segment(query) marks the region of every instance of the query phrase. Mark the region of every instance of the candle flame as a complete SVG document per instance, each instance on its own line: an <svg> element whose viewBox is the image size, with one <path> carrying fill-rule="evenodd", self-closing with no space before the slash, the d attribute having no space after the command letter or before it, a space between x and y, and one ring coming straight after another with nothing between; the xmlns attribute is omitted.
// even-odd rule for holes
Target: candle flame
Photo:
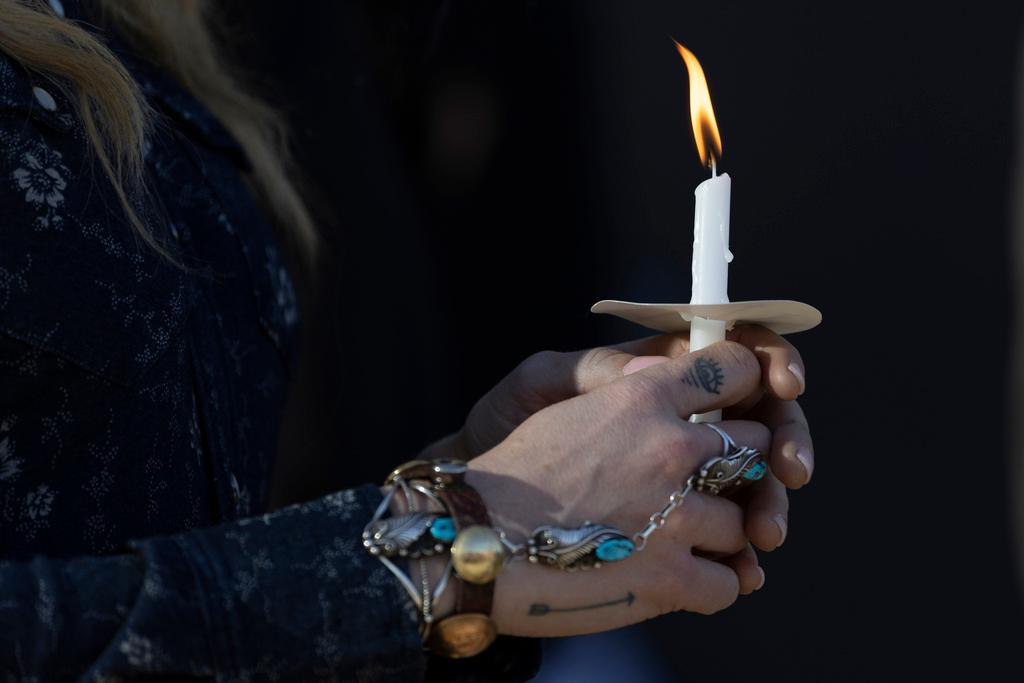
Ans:
<svg viewBox="0 0 1024 683"><path fill-rule="evenodd" d="M695 55L677 41L673 40L686 66L689 79L689 100L691 121L695 140L702 163L706 166L710 166L722 157L722 144L716 121L704 72Z"/></svg>

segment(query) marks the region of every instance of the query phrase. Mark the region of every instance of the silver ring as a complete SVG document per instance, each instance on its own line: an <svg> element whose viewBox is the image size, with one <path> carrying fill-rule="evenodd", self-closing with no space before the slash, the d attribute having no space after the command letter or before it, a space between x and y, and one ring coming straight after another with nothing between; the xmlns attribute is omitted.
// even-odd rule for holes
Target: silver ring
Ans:
<svg viewBox="0 0 1024 683"><path fill-rule="evenodd" d="M738 445L724 430L710 423L702 423L717 433L723 439L723 456L714 457L707 461L687 482L695 490L713 495L719 495L751 484L763 478L767 471L762 452L754 448Z"/></svg>
<svg viewBox="0 0 1024 683"><path fill-rule="evenodd" d="M716 432L723 440L723 450L722 457L724 458L729 457L730 453L738 448L735 442L728 433L711 423L701 423L705 426Z"/></svg>

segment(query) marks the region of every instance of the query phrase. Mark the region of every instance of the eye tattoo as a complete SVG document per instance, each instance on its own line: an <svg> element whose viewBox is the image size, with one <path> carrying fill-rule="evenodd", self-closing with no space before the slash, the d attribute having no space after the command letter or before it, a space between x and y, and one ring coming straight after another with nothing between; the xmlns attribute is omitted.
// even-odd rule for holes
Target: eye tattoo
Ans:
<svg viewBox="0 0 1024 683"><path fill-rule="evenodd" d="M697 388L701 388L710 393L719 394L724 381L724 374L720 366L716 361L703 357L696 359L693 365L687 372L682 379L685 384Z"/></svg>

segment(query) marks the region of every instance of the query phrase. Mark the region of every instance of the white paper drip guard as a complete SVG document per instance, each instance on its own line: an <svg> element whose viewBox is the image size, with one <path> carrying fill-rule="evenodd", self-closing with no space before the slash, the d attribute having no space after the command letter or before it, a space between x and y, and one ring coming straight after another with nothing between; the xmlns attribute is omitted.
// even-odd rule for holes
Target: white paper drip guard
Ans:
<svg viewBox="0 0 1024 683"><path fill-rule="evenodd" d="M822 314L818 309L805 303L787 300L773 300L734 302L719 304L678 304L638 303L613 300L602 300L592 306L591 312L610 314L661 332L672 333L688 331L693 317L699 317L711 320L725 321L728 330L739 324L758 324L782 335L795 333L815 328L822 320Z"/></svg>

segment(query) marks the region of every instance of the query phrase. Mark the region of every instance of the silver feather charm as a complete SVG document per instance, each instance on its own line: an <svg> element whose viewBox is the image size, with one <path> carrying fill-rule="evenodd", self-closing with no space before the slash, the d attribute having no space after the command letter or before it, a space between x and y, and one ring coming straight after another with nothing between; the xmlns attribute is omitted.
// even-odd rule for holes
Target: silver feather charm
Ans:
<svg viewBox="0 0 1024 683"><path fill-rule="evenodd" d="M433 520L437 515L424 512L415 512L381 520L371 521L364 529L363 536L363 544L371 554L389 557L396 555L404 556L409 554L409 549L424 535Z"/></svg>
<svg viewBox="0 0 1024 683"><path fill-rule="evenodd" d="M688 483L697 491L714 495L719 495L762 479L767 469L762 455L758 450L747 447L736 447L727 456L713 458L705 463L696 474L692 476Z"/></svg>
<svg viewBox="0 0 1024 683"><path fill-rule="evenodd" d="M633 551L633 544L622 532L611 526L586 522L578 528L567 528L552 526L544 526L536 528L527 542L527 557L532 563L542 562L565 570L588 569L601 566L601 560L612 561L625 558ZM601 558L597 550L603 546L605 557Z"/></svg>

